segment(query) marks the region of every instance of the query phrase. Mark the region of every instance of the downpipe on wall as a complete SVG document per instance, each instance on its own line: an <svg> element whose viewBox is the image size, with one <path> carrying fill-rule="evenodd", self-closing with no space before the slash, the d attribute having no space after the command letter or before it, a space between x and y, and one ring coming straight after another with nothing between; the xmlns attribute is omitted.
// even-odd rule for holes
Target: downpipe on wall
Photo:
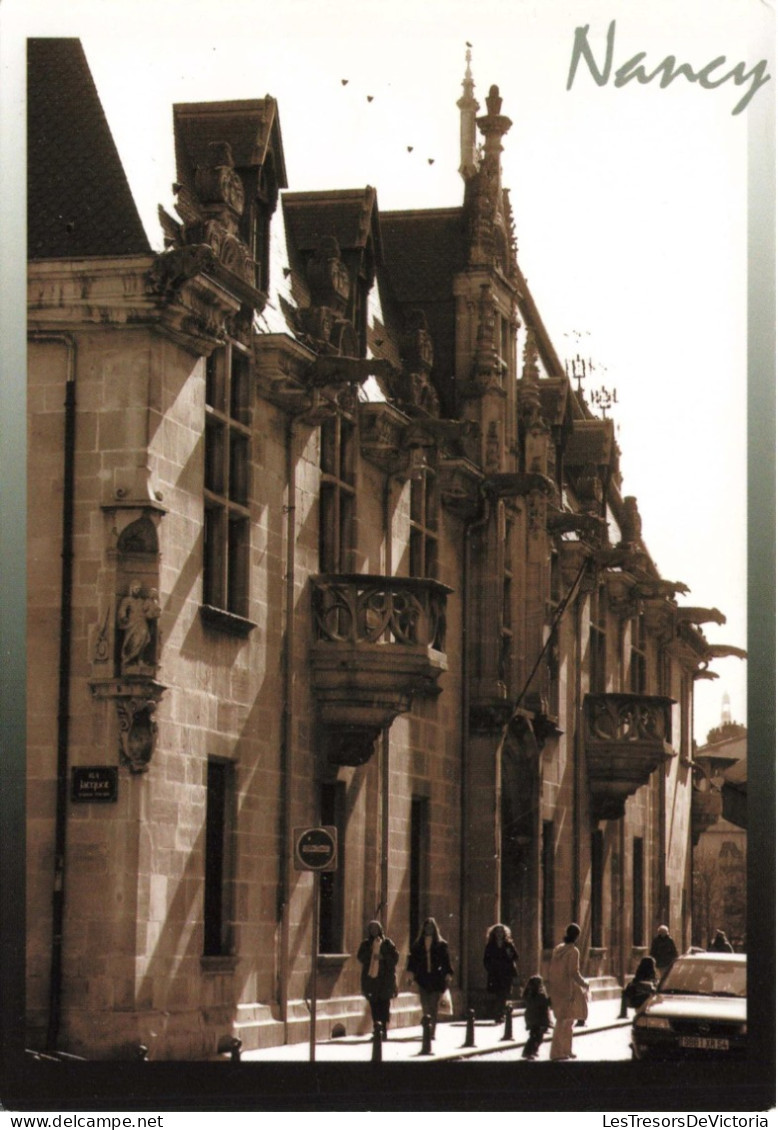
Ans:
<svg viewBox="0 0 778 1130"><path fill-rule="evenodd" d="M54 872L52 894L52 921L48 1024L46 1039L46 1051L57 1051L61 1020L61 1014L67 823L67 795L69 728L69 697L71 669L72 595L74 523L76 408L75 360L76 348L73 336L66 333L45 333L31 332L28 338L34 343L63 345L67 352L64 410L63 483L63 511L60 594L60 634L58 670L57 743L54 849Z"/></svg>

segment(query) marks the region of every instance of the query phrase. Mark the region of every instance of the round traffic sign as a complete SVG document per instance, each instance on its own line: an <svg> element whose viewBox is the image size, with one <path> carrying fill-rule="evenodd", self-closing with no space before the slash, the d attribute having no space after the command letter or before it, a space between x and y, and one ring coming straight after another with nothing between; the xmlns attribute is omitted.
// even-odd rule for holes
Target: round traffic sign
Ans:
<svg viewBox="0 0 778 1130"><path fill-rule="evenodd" d="M337 865L337 828L329 826L322 826L294 830L294 845L295 866L299 869L322 871L328 871L335 870Z"/></svg>

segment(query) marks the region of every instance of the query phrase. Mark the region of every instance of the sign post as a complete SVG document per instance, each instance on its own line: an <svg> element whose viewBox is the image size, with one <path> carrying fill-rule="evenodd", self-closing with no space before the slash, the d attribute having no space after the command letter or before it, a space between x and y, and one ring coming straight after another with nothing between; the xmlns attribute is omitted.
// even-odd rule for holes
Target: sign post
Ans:
<svg viewBox="0 0 778 1130"><path fill-rule="evenodd" d="M305 828L296 828L293 832L294 849L293 853L295 869L313 871L312 931L311 938L311 1004L309 1058L312 1063L315 1059L316 1015L317 1011L317 982L320 900L320 872L325 871L333 871L337 869L337 829L333 825Z"/></svg>

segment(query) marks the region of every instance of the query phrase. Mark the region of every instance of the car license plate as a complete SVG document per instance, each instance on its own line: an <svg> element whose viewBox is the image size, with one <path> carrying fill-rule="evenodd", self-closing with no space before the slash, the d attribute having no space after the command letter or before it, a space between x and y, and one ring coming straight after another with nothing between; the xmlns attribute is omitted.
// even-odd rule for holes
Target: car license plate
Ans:
<svg viewBox="0 0 778 1130"><path fill-rule="evenodd" d="M679 1037L679 1044L681 1047L705 1050L729 1050L729 1040L703 1037Z"/></svg>

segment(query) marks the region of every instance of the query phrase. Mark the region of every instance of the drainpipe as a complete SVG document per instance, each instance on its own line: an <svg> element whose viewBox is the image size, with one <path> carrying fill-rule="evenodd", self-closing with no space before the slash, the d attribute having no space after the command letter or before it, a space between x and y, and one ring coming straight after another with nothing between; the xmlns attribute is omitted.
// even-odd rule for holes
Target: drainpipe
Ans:
<svg viewBox="0 0 778 1130"><path fill-rule="evenodd" d="M480 512L475 518L464 523L463 538L461 625L461 674L460 761L461 765L460 816L461 863L460 874L460 966L461 986L464 1002L468 1003L469 983L469 904L468 887L469 865L469 843L468 828L469 812L468 795L470 680L469 631L471 571L470 560L472 534L486 525L490 517L490 504L487 496L482 494Z"/></svg>
<svg viewBox="0 0 778 1130"><path fill-rule="evenodd" d="M666 855L667 851L666 832L666 793L664 764L661 764L657 775L659 792L658 803L658 835L660 847L660 858L659 856L661 921L669 923L671 909L667 895L667 864Z"/></svg>
<svg viewBox="0 0 778 1130"><path fill-rule="evenodd" d="M389 871L389 813L390 791L390 727L384 727L381 734L381 846L379 916L387 930ZM392 535L390 510L392 481L392 475L387 475L384 483L383 500L383 518L385 545L385 571L388 578L392 576Z"/></svg>
<svg viewBox="0 0 778 1130"><path fill-rule="evenodd" d="M52 896L52 932L49 995L49 1011L46 1047L50 1052L57 1049L61 1015L63 934L64 928L69 722L69 694L71 670L72 592L74 520L75 450L76 423L75 342L72 335L64 333L51 334L34 332L29 335L34 342L62 345L67 351L67 369L64 406L63 506L61 565L60 638L58 671L57 766L54 843L54 872Z"/></svg>
<svg viewBox="0 0 778 1130"><path fill-rule="evenodd" d="M289 417L286 427L286 472L288 495L285 509L287 525L285 604L285 635L281 756L281 806L278 899L281 922L280 985L279 993L281 1016L284 1026L284 1043L288 1043L288 988L289 966L289 860L292 814L291 810L292 800L291 782L292 754L294 652L293 643L295 562L296 475L296 462L294 456L294 417Z"/></svg>
<svg viewBox="0 0 778 1130"><path fill-rule="evenodd" d="M575 667L576 671L575 686L575 712L576 722L573 755L573 830L572 920L579 922L581 891L580 873L581 817L581 795L580 775L582 760L582 703L581 699L582 683L581 663L582 659L582 642L581 637L582 615L581 597L576 600L574 624L575 628Z"/></svg>

